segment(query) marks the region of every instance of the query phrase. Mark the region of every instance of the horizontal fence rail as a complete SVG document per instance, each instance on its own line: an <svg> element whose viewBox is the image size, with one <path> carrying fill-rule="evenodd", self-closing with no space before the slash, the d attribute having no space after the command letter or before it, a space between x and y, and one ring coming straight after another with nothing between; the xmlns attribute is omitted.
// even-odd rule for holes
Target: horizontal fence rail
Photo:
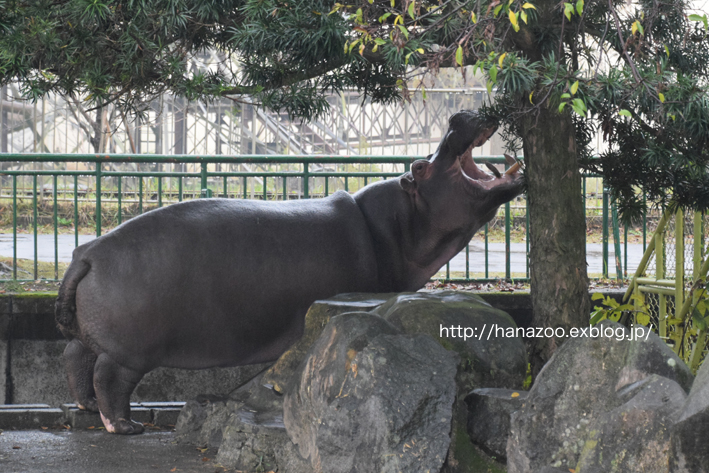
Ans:
<svg viewBox="0 0 709 473"><path fill-rule="evenodd" d="M0 281L60 280L70 258L60 254L144 212L184 200L208 197L287 200L325 197L339 190L354 192L377 180L394 178L409 170L411 162L424 156L247 156L47 154L0 154ZM463 252L442 268L435 278L455 282L488 281L499 279L527 280L529 276L528 253L529 220L524 195L502 206L497 215L465 248ZM647 222L643 221L640 230L624 228L622 241L616 212L598 176L584 176L583 191L588 219L600 221L601 231L602 269L591 276L607 278L614 267L617 279L628 274L628 232L642 233L643 251L646 245ZM475 157L478 162L486 161L503 169L507 167L503 156ZM611 236L615 257L609 266ZM29 259L19 254L18 246L32 255ZM10 255L6 248L8 241L11 247Z"/></svg>

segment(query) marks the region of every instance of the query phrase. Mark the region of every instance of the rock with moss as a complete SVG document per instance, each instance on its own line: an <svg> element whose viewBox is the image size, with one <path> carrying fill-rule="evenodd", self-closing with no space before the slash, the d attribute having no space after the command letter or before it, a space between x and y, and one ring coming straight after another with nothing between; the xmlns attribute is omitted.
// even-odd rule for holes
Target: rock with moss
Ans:
<svg viewBox="0 0 709 473"><path fill-rule="evenodd" d="M404 332L409 334L424 333L432 336L445 348L458 354L460 358L456 376L457 393L452 432L454 436L443 473L465 473L474 471L461 458L458 446L469 444L470 440L467 430L468 411L464 399L473 389L487 387L518 389L523 385L527 370L527 358L524 342L514 333L517 327L511 317L505 312L495 309L477 295L453 291L437 291L400 294L390 299L375 311Z"/></svg>
<svg viewBox="0 0 709 473"><path fill-rule="evenodd" d="M305 317L305 324L303 336L298 341L279 357L278 361L264 374L263 382L272 385L274 390L280 393L286 393L291 382L293 374L309 349L316 341L331 318L341 313L356 311L370 311L386 302L393 294L348 293L350 294L341 294L329 299L316 301L309 309Z"/></svg>
<svg viewBox="0 0 709 473"><path fill-rule="evenodd" d="M484 388L473 390L465 399L468 408L467 431L472 442L496 458L505 461L507 445L510 429L510 418L512 413L520 409L528 393L524 391L496 388Z"/></svg>
<svg viewBox="0 0 709 473"><path fill-rule="evenodd" d="M694 379L690 369L658 335L653 332L647 332L644 326L635 326L630 328L630 333L633 340L629 341L625 364L619 376L618 387L628 385L645 378L652 374L656 374L675 381L688 393L692 386ZM642 338L633 335L643 333Z"/></svg>
<svg viewBox="0 0 709 473"><path fill-rule="evenodd" d="M709 421L709 362L705 359L698 372L689 395L675 421L672 427L671 442L670 469L671 473L709 473Z"/></svg>
<svg viewBox="0 0 709 473"><path fill-rule="evenodd" d="M682 361L660 345L659 339L641 337L615 322L602 321L591 336L568 339L556 352L540 372L522 407L512 415L510 436L507 448L509 473L531 473L547 467L575 470L579 472L666 471L669 460L669 428L676 416L692 379ZM639 466L653 463L664 465L664 470L644 469Z"/></svg>
<svg viewBox="0 0 709 473"><path fill-rule="evenodd" d="M424 333L430 335L446 348L456 352L462 359L457 381L465 397L472 389L482 387L521 388L527 371L527 360L524 342L513 333L517 326L508 314L491 306L477 295L454 291L438 291L399 294L391 298L374 311L405 333L412 334Z"/></svg>
<svg viewBox="0 0 709 473"><path fill-rule="evenodd" d="M601 415L591 423L588 437L585 442L575 470L584 473L623 473L628 472L667 473L669 468L670 428L687 395L681 386L673 380L657 375L652 375L625 388L618 393L619 398L629 397L628 401L616 408L608 411Z"/></svg>
<svg viewBox="0 0 709 473"><path fill-rule="evenodd" d="M508 468L509 473L530 473L546 466L571 469L575 468L582 448L589 435L589 424L602 414L621 405L622 401L616 395L616 386L619 375L624 366L628 347L627 340L603 337L570 338L559 348L539 373L522 408L512 415L510 435L507 448ZM622 338L628 333L626 328L604 320L598 327L608 326L618 330Z"/></svg>
<svg viewBox="0 0 709 473"><path fill-rule="evenodd" d="M456 393L455 376L459 358L426 335L404 335L379 316L368 313L349 313L332 318L321 336L311 348L300 367L295 383L284 397L284 420L289 436L297 446L302 457L308 458L315 473L385 472L439 472L445 460L450 442L452 408Z"/></svg>

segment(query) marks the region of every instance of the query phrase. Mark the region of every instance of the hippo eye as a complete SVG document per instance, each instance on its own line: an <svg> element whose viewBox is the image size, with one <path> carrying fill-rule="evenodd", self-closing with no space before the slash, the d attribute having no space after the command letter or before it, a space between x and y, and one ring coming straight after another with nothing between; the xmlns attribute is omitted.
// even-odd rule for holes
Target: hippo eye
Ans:
<svg viewBox="0 0 709 473"><path fill-rule="evenodd" d="M422 172L423 170L424 164L419 162L414 164L414 171L418 173Z"/></svg>

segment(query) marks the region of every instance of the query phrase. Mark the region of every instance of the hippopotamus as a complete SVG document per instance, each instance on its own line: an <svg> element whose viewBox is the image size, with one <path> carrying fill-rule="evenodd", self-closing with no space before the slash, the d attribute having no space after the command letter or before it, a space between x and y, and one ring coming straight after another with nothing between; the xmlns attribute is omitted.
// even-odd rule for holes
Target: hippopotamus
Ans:
<svg viewBox="0 0 709 473"><path fill-rule="evenodd" d="M70 340L64 353L70 392L79 408L99 412L108 433L135 434L143 432L143 425L131 420L130 396L143 375L157 367L196 369L245 365L274 361L303 334L305 312L314 301L347 292L389 292L416 291L468 243L476 231L493 218L500 205L521 194L523 186L519 163L508 157L512 167L504 174L483 172L472 159L472 149L485 143L497 128L473 111L460 111L449 118L449 128L434 154L412 163L411 170L399 177L370 184L353 195L341 191L322 199L276 202L230 199L197 199L160 208L129 220L103 236L76 248L59 290L56 306L56 320L61 331Z"/></svg>

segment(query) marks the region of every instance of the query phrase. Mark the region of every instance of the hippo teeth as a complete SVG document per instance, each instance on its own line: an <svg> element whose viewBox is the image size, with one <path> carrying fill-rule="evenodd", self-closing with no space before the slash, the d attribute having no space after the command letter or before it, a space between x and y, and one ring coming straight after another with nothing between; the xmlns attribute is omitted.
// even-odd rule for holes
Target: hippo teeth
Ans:
<svg viewBox="0 0 709 473"><path fill-rule="evenodd" d="M505 172L505 175L508 175L516 173L521 167L521 162L517 162Z"/></svg>

